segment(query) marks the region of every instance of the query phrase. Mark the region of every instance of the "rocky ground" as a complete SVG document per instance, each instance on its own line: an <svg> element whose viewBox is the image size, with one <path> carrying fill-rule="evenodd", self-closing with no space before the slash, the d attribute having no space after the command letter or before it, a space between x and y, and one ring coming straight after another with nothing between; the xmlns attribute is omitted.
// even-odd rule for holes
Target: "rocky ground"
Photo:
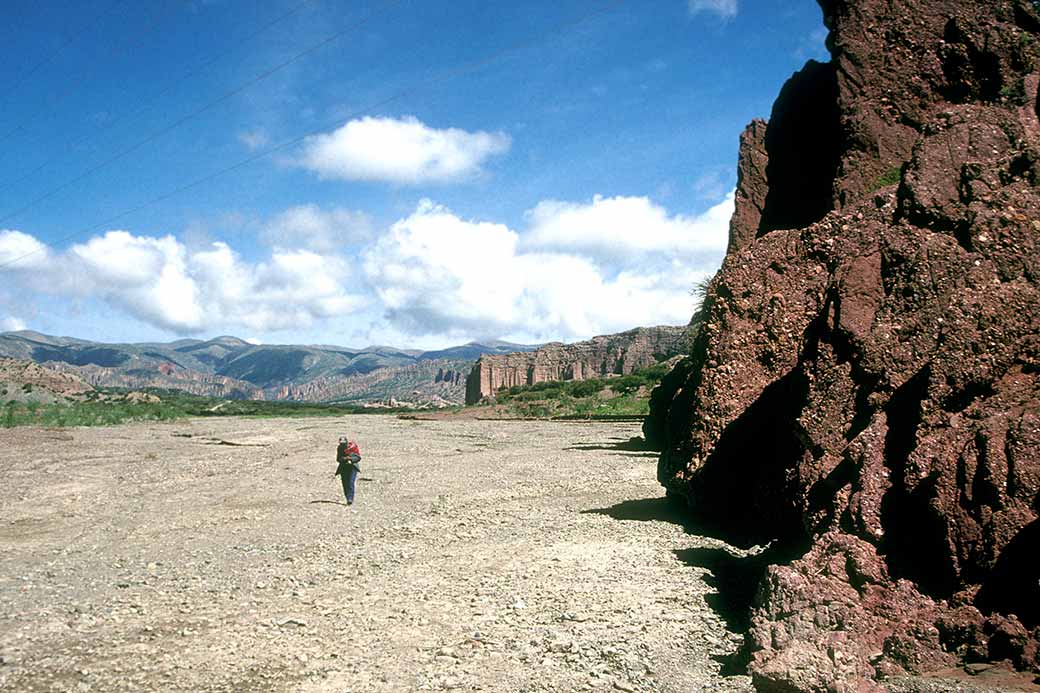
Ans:
<svg viewBox="0 0 1040 693"><path fill-rule="evenodd" d="M312 420L217 419L72 430L0 429L0 690L84 690L482 690L495 691L586 690L658 691L750 690L749 679L723 672L741 637L728 630L735 619L715 593L716 578L731 561L725 545L687 533L663 500L654 476L656 457L625 443L639 431L636 424L398 420L384 415ZM359 439L365 458L357 505L344 506L331 457L341 432Z"/></svg>

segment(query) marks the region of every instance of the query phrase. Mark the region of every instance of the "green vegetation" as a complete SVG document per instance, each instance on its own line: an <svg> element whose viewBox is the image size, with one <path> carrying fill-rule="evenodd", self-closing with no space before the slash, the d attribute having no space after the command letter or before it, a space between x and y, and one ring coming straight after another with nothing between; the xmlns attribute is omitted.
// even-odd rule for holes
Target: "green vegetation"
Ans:
<svg viewBox="0 0 1040 693"><path fill-rule="evenodd" d="M713 276L707 276L696 282L693 287L690 293L702 303L705 301Z"/></svg>
<svg viewBox="0 0 1040 693"><path fill-rule="evenodd" d="M1004 101L1014 105L1025 105L1030 101L1026 91L1025 83L1023 78L1020 78L1015 81L1006 85L1002 88L1000 93L1001 97Z"/></svg>
<svg viewBox="0 0 1040 693"><path fill-rule="evenodd" d="M902 173L902 166L900 165L890 169L877 178L872 187L872 191L896 184L900 182Z"/></svg>
<svg viewBox="0 0 1040 693"><path fill-rule="evenodd" d="M500 390L496 395L497 403L505 408L512 415L535 418L569 418L631 416L645 416L649 410L649 393L671 369L663 362L625 376L570 381L547 381L528 386L516 386Z"/></svg>
<svg viewBox="0 0 1040 693"><path fill-rule="evenodd" d="M170 391L149 390L161 399L157 402L126 400L124 391L108 390L100 395L93 393L84 401L50 404L8 402L0 412L0 427L8 428L25 425L36 425L52 427L97 426L113 425L137 421L171 421L191 417L224 416L242 416L260 418L326 416L367 413L396 413L406 410L368 409L352 405L241 400L223 400Z"/></svg>

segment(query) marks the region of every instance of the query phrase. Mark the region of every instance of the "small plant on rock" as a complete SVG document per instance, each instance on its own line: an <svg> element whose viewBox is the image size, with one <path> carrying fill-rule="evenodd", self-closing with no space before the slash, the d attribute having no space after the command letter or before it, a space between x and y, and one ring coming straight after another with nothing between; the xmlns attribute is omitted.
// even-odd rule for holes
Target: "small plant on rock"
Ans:
<svg viewBox="0 0 1040 693"><path fill-rule="evenodd" d="M872 187L872 191L875 191L885 187L899 183L902 175L902 165L896 166L888 170L877 178Z"/></svg>

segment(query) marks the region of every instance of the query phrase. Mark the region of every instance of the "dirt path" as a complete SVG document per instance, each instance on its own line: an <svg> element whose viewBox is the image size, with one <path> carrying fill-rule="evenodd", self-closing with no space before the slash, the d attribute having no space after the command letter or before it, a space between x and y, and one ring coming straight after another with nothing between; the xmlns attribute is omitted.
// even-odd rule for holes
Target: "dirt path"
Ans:
<svg viewBox="0 0 1040 693"><path fill-rule="evenodd" d="M706 601L714 592L704 558L720 554L720 543L687 534L670 519L654 475L655 457L622 444L639 431L631 424L452 421L405 421L379 415L331 419L258 420L224 419L61 431L30 429L0 431L0 690L371 691L446 689L497 691L639 690L644 691L751 690L747 678L720 676L720 662L738 643ZM366 458L356 506L345 507L330 457L341 432L357 437Z"/></svg>

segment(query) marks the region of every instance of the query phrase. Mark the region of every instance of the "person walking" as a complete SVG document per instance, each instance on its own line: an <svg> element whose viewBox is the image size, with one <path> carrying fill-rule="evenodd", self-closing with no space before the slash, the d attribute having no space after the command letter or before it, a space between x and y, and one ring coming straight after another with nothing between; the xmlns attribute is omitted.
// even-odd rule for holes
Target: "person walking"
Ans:
<svg viewBox="0 0 1040 693"><path fill-rule="evenodd" d="M360 472L360 465L361 457L359 448L356 442L350 440L346 437L340 437L337 449L337 469L334 475L340 475L347 505L352 505L354 501L357 477Z"/></svg>

